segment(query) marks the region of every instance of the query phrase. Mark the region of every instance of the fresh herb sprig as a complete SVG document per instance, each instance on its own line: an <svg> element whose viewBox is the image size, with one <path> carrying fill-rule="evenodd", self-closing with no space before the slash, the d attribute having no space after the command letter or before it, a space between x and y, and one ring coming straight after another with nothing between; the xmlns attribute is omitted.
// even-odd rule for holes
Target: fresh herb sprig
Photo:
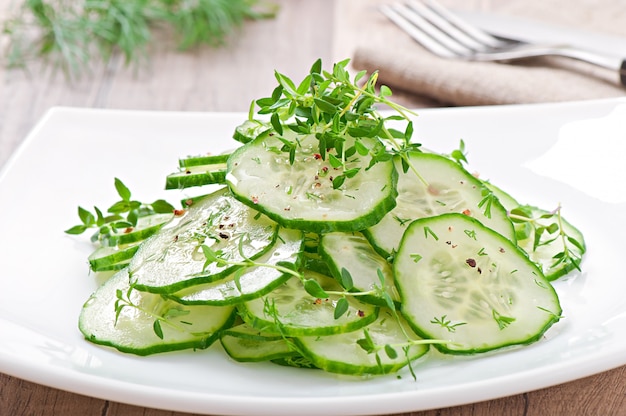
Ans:
<svg viewBox="0 0 626 416"><path fill-rule="evenodd" d="M294 269L290 263L280 262L276 264L262 263L247 257L243 251L243 243L246 237L244 233L239 240L239 253L242 260L232 260L219 251L214 250L209 246L205 244L201 245L201 249L206 259L204 266L204 270L211 264L215 263L220 267L233 266L240 267L235 275L235 283L240 291L241 290L237 278L248 269L260 267L271 268L299 279L302 283L305 291L310 295L318 299L325 299L333 295L341 296L335 304L334 318L338 319L345 314L348 310L349 305L347 300L347 296L376 296L384 299L387 304L394 305L389 295L384 289L384 275L379 270L379 277L381 280L381 284L367 291L356 292L352 291L353 287L353 282L350 273L344 267L341 271L341 275L337 280L344 290L342 291L332 291L324 289L315 279L308 278L299 270Z"/></svg>
<svg viewBox="0 0 626 416"><path fill-rule="evenodd" d="M540 211L539 215L533 215L538 211L528 206L521 206L513 209L509 212L509 216L516 226L516 234L519 241L527 239L532 239L532 244L530 248L533 252L539 250L541 247L558 244L562 248L551 258L552 262L544 266L544 273L552 269L562 268L565 273L574 270L581 271L581 267L582 257L586 249L584 241L578 239L574 236L568 234L565 225L565 221L562 217L561 212L560 204L557 208L549 212Z"/></svg>
<svg viewBox="0 0 626 416"><path fill-rule="evenodd" d="M173 213L175 209L172 205L163 199L159 199L151 203L144 203L132 199L132 194L128 187L119 179L115 178L114 183L117 193L121 199L109 207L106 211L108 215L104 214L102 209L94 206L94 213L82 207L78 206L78 214L81 224L73 226L64 232L73 235L81 234L90 229L96 228L96 232L91 237L91 241L105 246L109 246L109 240L112 235L120 230L125 230L129 231L136 227L139 218L154 214L165 213Z"/></svg>
<svg viewBox="0 0 626 416"><path fill-rule="evenodd" d="M147 55L147 47L153 41L155 29L169 26L181 50L189 49L200 45L221 46L226 42L228 37L248 19L272 17L278 11L273 4L262 4L256 0L200 0L192 2L181 0L85 0L80 2L63 0L26 0L11 18L3 22L3 32L7 38L6 64L10 67L27 67L30 62L40 59L56 68L60 68L70 77L76 77L89 68L95 57L107 61L113 54L120 53L127 63L134 62Z"/></svg>
<svg viewBox="0 0 626 416"><path fill-rule="evenodd" d="M314 134L318 141L318 155L323 160L329 160L330 165L341 172L333 178L333 188L340 188L344 182L358 174L358 169L350 169L347 162L353 157L371 156L369 168L377 163L390 160L394 155L400 155L405 171L411 168L406 152L419 150L421 144L411 142L413 132L412 111L389 100L392 91L384 85L377 87L378 72L374 72L365 80L366 71L360 71L352 78L346 68L350 60L345 60L334 64L332 72L322 70L322 60L317 60L312 66L308 75L297 85L286 75L275 72L278 85L269 97L262 98L256 101L259 116L270 116L271 125L283 145L280 150L289 154L289 161L293 164L299 144L284 137L284 131L291 130L300 135ZM396 110L394 115L383 117L377 108L378 104ZM387 121L406 121L404 130L387 127ZM347 135L354 138L354 145L345 147ZM362 140L366 138L375 140L373 146L371 140Z"/></svg>
<svg viewBox="0 0 626 416"><path fill-rule="evenodd" d="M120 289L116 290L115 313L115 325L117 325L122 311L127 308L132 308L154 319L152 327L155 335L160 339L164 339L163 326L164 325L181 332L190 333L196 336L206 334L191 331L192 323L181 319L190 313L189 309L184 309L182 305L176 304L172 306L160 296L152 294L142 294L145 296L151 296L159 302L158 306L153 305L147 306L135 301L132 297L136 290L132 284L128 289L124 291Z"/></svg>

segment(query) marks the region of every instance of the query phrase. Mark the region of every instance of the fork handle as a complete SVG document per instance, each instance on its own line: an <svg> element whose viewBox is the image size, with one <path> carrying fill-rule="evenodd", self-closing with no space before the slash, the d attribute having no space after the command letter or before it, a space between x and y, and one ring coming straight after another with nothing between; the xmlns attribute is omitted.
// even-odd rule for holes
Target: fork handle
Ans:
<svg viewBox="0 0 626 416"><path fill-rule="evenodd" d="M554 54L582 61L601 67L616 71L619 75L619 81L622 86L626 86L626 59L597 53L576 48L566 47L558 47L554 49Z"/></svg>

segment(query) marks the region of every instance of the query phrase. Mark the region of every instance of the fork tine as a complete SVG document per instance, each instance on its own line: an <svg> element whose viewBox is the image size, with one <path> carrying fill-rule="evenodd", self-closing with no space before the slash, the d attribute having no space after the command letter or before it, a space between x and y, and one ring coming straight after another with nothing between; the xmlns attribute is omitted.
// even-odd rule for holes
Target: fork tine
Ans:
<svg viewBox="0 0 626 416"><path fill-rule="evenodd" d="M450 11L434 0L422 0L422 4L424 4L436 14L431 17L436 20L451 33L459 34L459 39L468 42L468 46L474 48L479 48L485 45L491 47L500 47L509 45L510 43L499 39L468 23ZM418 4L415 1L411 1L411 6L414 7ZM476 45L475 41L483 45Z"/></svg>
<svg viewBox="0 0 626 416"><path fill-rule="evenodd" d="M466 55L472 52L469 48L457 42L448 36L426 19L421 16L413 10L401 4L396 4L389 6L382 6L380 10L388 18L406 32L418 42L435 54L448 58L454 58L460 55Z"/></svg>

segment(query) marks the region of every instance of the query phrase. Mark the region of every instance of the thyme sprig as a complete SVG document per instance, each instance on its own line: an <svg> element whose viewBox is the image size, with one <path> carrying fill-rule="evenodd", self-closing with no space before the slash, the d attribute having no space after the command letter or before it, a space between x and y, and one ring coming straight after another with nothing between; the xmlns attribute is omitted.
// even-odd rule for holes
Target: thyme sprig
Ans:
<svg viewBox="0 0 626 416"><path fill-rule="evenodd" d="M154 319L152 328L156 336L161 339L164 339L163 327L161 326L164 324L178 331L192 334L193 335L204 335L201 333L190 331L191 323L178 318L188 315L191 312L178 304L172 307L163 308L164 304L157 308L151 308L143 306L132 299L133 292L136 290L132 284L125 291L120 289L116 289L116 300L114 305L115 309L115 325L116 325L123 310L127 308L133 308ZM146 296L153 296L159 300L162 304L162 300L158 295L148 294ZM163 309L162 313L157 313L152 309Z"/></svg>
<svg viewBox="0 0 626 416"><path fill-rule="evenodd" d="M292 264L287 262L280 262L273 264L256 261L246 256L243 250L243 243L247 237L242 233L238 243L238 249L241 259L234 260L227 257L218 250L214 250L209 246L205 244L200 246L206 260L203 266L203 270L213 263L220 267L232 266L239 267L234 276L236 286L241 290L238 279L247 269L260 267L271 268L299 279L302 283L305 291L310 295L318 299L326 299L333 295L341 297L336 301L334 316L337 320L348 311L349 305L347 300L347 296L380 296L389 304L394 304L390 296L383 288L384 280L381 280L381 284L368 291L351 291L353 288L352 278L348 270L342 267L341 274L337 280L344 290L329 290L322 288L318 281L312 278L307 278L303 272L294 268ZM379 271L379 278L384 279L382 272Z"/></svg>
<svg viewBox="0 0 626 416"><path fill-rule="evenodd" d="M185 50L201 45L222 46L228 38L246 19L271 18L278 12L275 5L254 0L199 0L191 2L182 0L85 0L81 1L55 0L26 0L3 24L3 32L7 38L6 64L10 67L27 67L30 62L40 59L56 68L60 68L70 77L75 77L88 69L95 57L107 61L115 54L120 53L127 63L136 62L147 54L149 44L154 40L154 33L157 28L169 27L173 33L179 48Z"/></svg>
<svg viewBox="0 0 626 416"><path fill-rule="evenodd" d="M130 230L136 226L139 219L146 216L161 213L174 213L174 207L169 203L163 199L159 199L151 203L145 203L132 199L132 194L128 187L119 179L115 177L114 182L117 193L121 199L109 207L106 211L107 215L105 215L103 210L94 205L94 213L80 206L78 208L78 215L81 223L65 230L65 233L73 235L81 234L90 229L95 228L96 232L90 237L93 243L99 243L105 246L109 246L109 240L113 234L121 230Z"/></svg>
<svg viewBox="0 0 626 416"><path fill-rule="evenodd" d="M517 241L532 238L531 251L536 251L542 247L556 244L560 241L561 250L552 256L552 262L547 266L547 270L557 268L562 266L566 271L575 270L581 271L580 265L585 248L584 242L567 233L564 220L561 214L561 205L549 212L540 211L538 216L533 214L536 210L528 206L521 206L511 210L509 216L516 226Z"/></svg>
<svg viewBox="0 0 626 416"><path fill-rule="evenodd" d="M274 72L278 85L269 96L256 101L259 116L268 116L277 138L283 145L281 151L288 154L290 163L294 163L299 143L284 137L287 131L292 131L300 135L314 135L318 141L318 154L322 160L328 160L330 165L341 172L333 178L333 188L338 189L348 180L358 174L359 169L349 168L349 162L355 158L370 156L370 163L367 170L377 163L391 160L394 155L400 155L404 170L413 169L420 180L425 181L410 164L407 153L420 150L420 144L411 142L414 127L410 116L416 116L414 112L389 100L392 91L382 84L377 90L378 72L374 72L365 80L366 72L361 70L352 79L346 68L350 60L345 60L334 64L332 72L322 70L322 60L317 60L312 66L308 75L297 85L286 75ZM396 111L394 115L383 117L376 107L378 105L386 106ZM405 128L401 130L386 126L388 121L405 121ZM354 139L353 145L346 145L348 136Z"/></svg>

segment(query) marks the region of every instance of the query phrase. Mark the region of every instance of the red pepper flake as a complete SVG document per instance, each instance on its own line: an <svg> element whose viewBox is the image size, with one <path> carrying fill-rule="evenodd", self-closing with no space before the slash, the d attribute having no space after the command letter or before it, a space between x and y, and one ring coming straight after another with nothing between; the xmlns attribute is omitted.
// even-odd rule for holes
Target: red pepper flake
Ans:
<svg viewBox="0 0 626 416"><path fill-rule="evenodd" d="M185 205L188 207L192 205L193 205L193 199L189 198L191 199L187 199L185 202Z"/></svg>
<svg viewBox="0 0 626 416"><path fill-rule="evenodd" d="M127 234L133 231L133 227L127 227L124 231L125 234Z"/></svg>
<svg viewBox="0 0 626 416"><path fill-rule="evenodd" d="M315 159L318 160L322 159L322 158L321 154L317 153L315 153L314 156Z"/></svg>
<svg viewBox="0 0 626 416"><path fill-rule="evenodd" d="M476 267L476 260L472 258L468 258L466 261L466 265L467 263L471 268Z"/></svg>
<svg viewBox="0 0 626 416"><path fill-rule="evenodd" d="M327 166L323 166L321 170L325 173L328 172L329 168Z"/></svg>
<svg viewBox="0 0 626 416"><path fill-rule="evenodd" d="M501 253L505 253L505 249L501 247L499 249L500 254Z"/></svg>
<svg viewBox="0 0 626 416"><path fill-rule="evenodd" d="M178 241L179 237L177 234L176 236L175 236L173 241L176 242Z"/></svg>
<svg viewBox="0 0 626 416"><path fill-rule="evenodd" d="M225 233L220 233L218 234L220 238L225 239L225 240L229 238L229 235Z"/></svg>
<svg viewBox="0 0 626 416"><path fill-rule="evenodd" d="M185 210L183 209L175 209L174 211L174 215L177 216L182 216L185 212Z"/></svg>
<svg viewBox="0 0 626 416"><path fill-rule="evenodd" d="M365 316L365 312L361 310L359 310L358 309L357 314L359 317L363 317Z"/></svg>
<svg viewBox="0 0 626 416"><path fill-rule="evenodd" d="M259 201L257 196L252 196L251 199L254 204L257 204L258 202Z"/></svg>
<svg viewBox="0 0 626 416"><path fill-rule="evenodd" d="M468 209L466 209L462 211L463 214L469 216L471 215L471 211Z"/></svg>
<svg viewBox="0 0 626 416"><path fill-rule="evenodd" d="M322 304L322 299L317 298L313 303L313 304L318 305Z"/></svg>

